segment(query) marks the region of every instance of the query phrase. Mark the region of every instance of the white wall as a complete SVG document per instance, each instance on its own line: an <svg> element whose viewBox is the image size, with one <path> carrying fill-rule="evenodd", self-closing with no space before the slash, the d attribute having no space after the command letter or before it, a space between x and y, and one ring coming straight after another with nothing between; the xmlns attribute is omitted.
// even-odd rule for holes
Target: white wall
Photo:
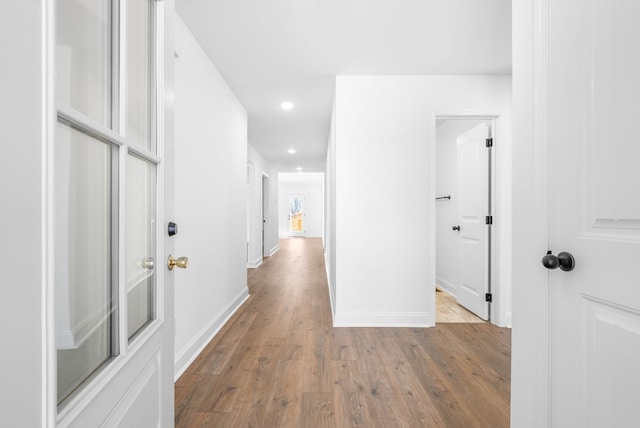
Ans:
<svg viewBox="0 0 640 428"><path fill-rule="evenodd" d="M435 323L435 297L433 291L435 280L435 115L458 114L498 115L495 140L503 143L496 148L497 162L503 167L497 177L500 203L494 219L497 224L502 264L495 278L500 284L501 311L491 316L501 326L510 310L510 295L506 289L510 284L510 150L510 92L511 78L507 76L412 76L348 77L338 76L336 82L335 118L336 137L327 172L335 179L335 214L330 221L335 222L336 238L331 244L331 253L335 254L336 277L332 287L336 287L335 325L429 326Z"/></svg>
<svg viewBox="0 0 640 428"><path fill-rule="evenodd" d="M175 210L179 233L174 237L176 256L189 256L189 269L175 271L175 315L176 319L175 354L176 376L182 373L228 318L248 296L246 269L246 244L247 226L246 221L247 113L181 20L177 19L175 33L177 57L175 63Z"/></svg>
<svg viewBox="0 0 640 428"><path fill-rule="evenodd" d="M436 130L436 197L450 195L451 199L436 200L436 284L456 297L459 280L458 252L458 237L457 232L452 230L452 226L458 224L457 171L457 137L482 122L478 120L446 120Z"/></svg>
<svg viewBox="0 0 640 428"><path fill-rule="evenodd" d="M51 5L47 2L4 2L0 17L0 92L4 95L0 106L0 123L2 127L2 155L0 159L0 198L2 205L0 220L4 226L0 254L4 263L0 282L3 303L0 312L0 324L2 328L3 349L0 353L0 426L13 427L35 427L54 424L52 417L55 413L55 386L45 371L48 365L52 374L55 370L53 355L46 351L55 352L54 338L53 295L48 293L52 288L47 286L45 203L47 195L46 163L51 140L47 134L47 122L54 123L53 106L48 104L46 78L47 72L45 51L43 17Z"/></svg>
<svg viewBox="0 0 640 428"><path fill-rule="evenodd" d="M304 237L323 237L324 227L324 173L279 173L279 199L278 220L280 237L289 237L288 226L289 200L290 195L305 196L304 215Z"/></svg>
<svg viewBox="0 0 640 428"><path fill-rule="evenodd" d="M278 175L272 167L250 143L248 147L249 180L248 191L248 217L249 221L247 257L247 265L251 268L258 267L262 262L263 252L262 232L263 222L263 176L268 176L268 186L266 198L265 220L264 247L266 257L272 255L279 249L278 238L279 234L277 217L278 209Z"/></svg>

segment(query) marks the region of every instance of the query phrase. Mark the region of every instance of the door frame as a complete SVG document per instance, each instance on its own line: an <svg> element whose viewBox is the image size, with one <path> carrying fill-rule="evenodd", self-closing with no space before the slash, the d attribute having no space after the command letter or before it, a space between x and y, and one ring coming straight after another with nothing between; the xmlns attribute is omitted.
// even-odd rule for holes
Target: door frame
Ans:
<svg viewBox="0 0 640 428"><path fill-rule="evenodd" d="M513 283L519 285L513 289L513 309L517 314L512 335L512 362L511 423L515 426L528 427L551 426L551 385L549 305L549 292L548 271L540 267L540 260L548 248L549 145L548 122L549 106L549 0L523 0L514 3L512 7L513 96L514 136L513 159Z"/></svg>
<svg viewBox="0 0 640 428"><path fill-rule="evenodd" d="M499 325L510 325L510 320L505 320L509 316L501 316L504 309L500 274L498 276L498 256L500 247L497 239L497 232L500 228L501 223L491 224L490 229L488 247L489 292L492 293L492 301L489 308L489 317L488 322ZM437 120L482 120L490 122L490 138L495 139L499 148L501 143L496 137L497 122L500 116L495 114L461 114L435 114L432 121L434 135L433 139L435 152L437 144L437 133L436 124ZM496 186L496 173L497 167L495 146L490 151L489 160L490 182L488 188L488 196L490 200L488 215L495 215L498 204L498 194ZM432 262L435 283L436 261L437 255L434 242ZM433 172L434 193L435 195L435 173L437 165L434 152ZM432 236L436 237L436 216L434 216ZM436 290L433 286L433 299L435 308ZM435 198L432 202L434 213L436 205ZM435 311L434 309L433 325L435 325Z"/></svg>

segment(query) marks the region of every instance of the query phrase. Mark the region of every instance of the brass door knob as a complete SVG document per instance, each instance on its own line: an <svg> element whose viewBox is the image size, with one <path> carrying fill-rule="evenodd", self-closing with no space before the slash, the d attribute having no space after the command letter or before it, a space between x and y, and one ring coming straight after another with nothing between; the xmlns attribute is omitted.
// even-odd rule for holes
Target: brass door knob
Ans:
<svg viewBox="0 0 640 428"><path fill-rule="evenodd" d="M167 266L168 264L168 269L171 270L175 267L186 269L187 267L188 261L188 257L182 257L176 258L172 255L170 255L168 259Z"/></svg>

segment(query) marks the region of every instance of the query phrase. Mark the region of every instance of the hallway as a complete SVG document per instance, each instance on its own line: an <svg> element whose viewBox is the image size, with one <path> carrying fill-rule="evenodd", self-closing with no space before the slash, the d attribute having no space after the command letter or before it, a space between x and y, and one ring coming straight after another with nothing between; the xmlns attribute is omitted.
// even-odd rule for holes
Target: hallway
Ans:
<svg viewBox="0 0 640 428"><path fill-rule="evenodd" d="M230 320L175 384L175 421L177 427L341 427L352 426L375 427L505 427L509 426L510 374L510 330L498 328L490 324L440 324L435 328L333 328L332 324L321 240L316 238L295 238L280 240L280 250L259 268L250 270L248 280L251 297Z"/></svg>

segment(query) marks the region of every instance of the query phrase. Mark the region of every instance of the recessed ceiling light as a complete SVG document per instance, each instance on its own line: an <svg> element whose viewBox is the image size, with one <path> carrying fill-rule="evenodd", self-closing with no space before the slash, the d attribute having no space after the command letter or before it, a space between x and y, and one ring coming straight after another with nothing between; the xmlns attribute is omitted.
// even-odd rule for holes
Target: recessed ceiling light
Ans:
<svg viewBox="0 0 640 428"><path fill-rule="evenodd" d="M303 170L302 169L302 167L297 167L296 169L299 171Z"/></svg>
<svg viewBox="0 0 640 428"><path fill-rule="evenodd" d="M290 110L295 106L290 102L284 102L281 104L281 108L285 110Z"/></svg>
<svg viewBox="0 0 640 428"><path fill-rule="evenodd" d="M297 152L296 151L295 149L289 149L288 152L289 154L293 154Z"/></svg>

